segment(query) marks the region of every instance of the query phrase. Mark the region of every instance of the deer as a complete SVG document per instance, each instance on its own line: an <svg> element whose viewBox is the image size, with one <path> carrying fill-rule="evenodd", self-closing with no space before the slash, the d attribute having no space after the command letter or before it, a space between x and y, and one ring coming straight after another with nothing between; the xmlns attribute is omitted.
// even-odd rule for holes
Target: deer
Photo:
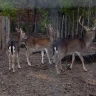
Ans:
<svg viewBox="0 0 96 96"><path fill-rule="evenodd" d="M5 49L6 51L7 56L8 56L9 65L9 69L10 71L12 67L13 72L15 72L15 62L17 59L18 67L19 68L21 68L20 63L19 57L20 45L22 44L23 38L27 38L25 35L25 33L23 33L22 34L21 29L16 28L17 32L18 32L17 36L17 40L12 40L12 39L8 41L8 43ZM12 63L12 64L11 65L11 63Z"/></svg>
<svg viewBox="0 0 96 96"><path fill-rule="evenodd" d="M31 66L31 64L29 60L29 58L33 51L34 52L41 51L41 55L42 57L41 61L44 65L44 52L46 52L49 62L49 64L52 64L52 62L51 62L48 50L49 46L50 48L53 42L54 36L54 32L53 34L52 30L53 29L50 23L47 28L47 32L48 36L43 38L35 38L31 36L28 37L27 35L27 39L23 38L24 41L25 39L26 52L26 56L28 65ZM22 33L21 35L25 32L22 30L19 31Z"/></svg>
<svg viewBox="0 0 96 96"><path fill-rule="evenodd" d="M17 41L10 40L7 45L6 49L6 53L8 57L9 65L9 69L10 71L12 67L12 71L15 72L15 61L17 58L18 68L21 68L19 61L19 51L18 47L19 49ZM12 63L12 64L11 65L11 63Z"/></svg>
<svg viewBox="0 0 96 96"><path fill-rule="evenodd" d="M60 39L55 42L54 47L55 52L53 58L54 63L55 61L55 66L57 74L58 74L62 73L60 72L63 71L62 65L61 62L61 58L62 60L65 56L70 55L72 55L72 62L70 66L70 68L71 70L75 59L75 55L78 55L82 63L82 64L84 71L87 71L86 67L85 67L83 55L82 56L83 50L87 50L88 48L91 44L95 36L96 26L94 27L90 27L90 28L86 26L82 25L84 24L80 22L81 20L81 15L78 22L85 30L86 31L86 35L82 38L78 38L64 39L65 38Z"/></svg>

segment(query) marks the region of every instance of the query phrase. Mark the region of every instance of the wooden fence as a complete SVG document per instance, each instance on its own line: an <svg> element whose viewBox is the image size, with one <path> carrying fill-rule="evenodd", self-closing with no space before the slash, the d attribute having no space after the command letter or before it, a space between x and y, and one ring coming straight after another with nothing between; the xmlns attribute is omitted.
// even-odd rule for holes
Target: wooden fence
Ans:
<svg viewBox="0 0 96 96"><path fill-rule="evenodd" d="M80 17L81 16L80 12L82 13L82 15L83 15L85 11L86 11L87 10L89 10L87 14L86 18L85 18L82 16L84 18L82 18L81 22L83 22L84 26L92 27L92 26L96 25L96 8L94 9L95 11L94 12L89 8L91 7L87 8L83 10L84 12L83 12L80 11L80 8L78 8L78 9L75 13L73 9L72 11L72 16L64 14L65 15L58 15L58 13L54 15L53 12L55 9L53 9L53 10L50 17L51 19L50 20L53 27L53 29L60 31L59 32L60 39L61 38L81 38L85 35L85 31L83 27L78 23L78 21ZM96 40L96 36L94 40L95 42Z"/></svg>
<svg viewBox="0 0 96 96"><path fill-rule="evenodd" d="M8 42L10 38L10 21L9 17L4 16L0 15L0 48L3 49L7 46L6 45Z"/></svg>

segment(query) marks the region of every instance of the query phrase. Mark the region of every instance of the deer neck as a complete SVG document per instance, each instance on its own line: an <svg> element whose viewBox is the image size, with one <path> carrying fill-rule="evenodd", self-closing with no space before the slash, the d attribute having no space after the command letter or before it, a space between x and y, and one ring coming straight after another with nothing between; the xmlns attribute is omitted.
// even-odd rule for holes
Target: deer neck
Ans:
<svg viewBox="0 0 96 96"><path fill-rule="evenodd" d="M22 38L20 34L18 36L18 45L21 45L22 41Z"/></svg>
<svg viewBox="0 0 96 96"><path fill-rule="evenodd" d="M53 39L52 32L49 32L49 36L48 37L50 41L51 45L53 43Z"/></svg>
<svg viewBox="0 0 96 96"><path fill-rule="evenodd" d="M91 44L95 36L95 35L94 31L93 33L90 32L89 34L88 32L84 38L84 41L86 45L86 47L89 47Z"/></svg>

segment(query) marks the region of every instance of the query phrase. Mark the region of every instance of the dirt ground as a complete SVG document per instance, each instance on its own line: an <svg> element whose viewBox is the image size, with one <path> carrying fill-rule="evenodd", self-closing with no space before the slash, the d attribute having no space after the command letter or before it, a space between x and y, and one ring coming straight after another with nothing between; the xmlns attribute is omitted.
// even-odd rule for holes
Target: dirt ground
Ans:
<svg viewBox="0 0 96 96"><path fill-rule="evenodd" d="M45 58L45 64L41 64L41 55L38 53L35 54L30 57L30 61L31 61L32 65L31 67L27 65L25 54L25 49L21 49L20 54L20 63L22 68L20 69L17 68L17 62L15 67L16 71L14 74L13 72L8 70L8 59L5 53L5 51L0 50L0 96L96 96L96 62L92 60L90 61L92 62L87 61L89 60L87 57L85 64L85 65L88 70L88 72L84 72L82 68L81 62L77 60L75 60L75 62L73 66L73 69L71 70L66 69L67 64L71 64L71 60L66 61L62 61L62 64L65 71L63 72L59 75L56 73L55 66L54 64L50 64L49 65L48 60L49 59ZM46 57L46 55L44 56Z"/></svg>

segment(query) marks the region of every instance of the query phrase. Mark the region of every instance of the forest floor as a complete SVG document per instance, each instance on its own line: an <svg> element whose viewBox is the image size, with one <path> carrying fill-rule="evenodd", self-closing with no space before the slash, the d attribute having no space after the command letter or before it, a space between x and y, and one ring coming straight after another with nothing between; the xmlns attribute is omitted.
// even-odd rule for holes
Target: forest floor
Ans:
<svg viewBox="0 0 96 96"><path fill-rule="evenodd" d="M85 62L85 65L88 70L88 72L84 72L83 67L82 69L81 61L77 59L76 59L72 70L70 70L66 69L67 65L70 64L71 64L71 59L67 60L68 61L64 60L62 61L62 65L64 70L59 76L56 72L54 64L49 64L45 54L44 64L41 63L41 57L40 53L37 53L33 55L31 55L30 60L32 65L31 67L27 65L25 54L25 49L22 48L20 52L20 63L22 68L20 69L17 68L17 64L16 62L15 68L16 72L14 74L13 72L8 70L8 59L5 53L5 51L1 50L0 51L0 96L96 96L96 60L90 60L88 59L93 57L92 56L88 58L89 57L84 58Z"/></svg>

